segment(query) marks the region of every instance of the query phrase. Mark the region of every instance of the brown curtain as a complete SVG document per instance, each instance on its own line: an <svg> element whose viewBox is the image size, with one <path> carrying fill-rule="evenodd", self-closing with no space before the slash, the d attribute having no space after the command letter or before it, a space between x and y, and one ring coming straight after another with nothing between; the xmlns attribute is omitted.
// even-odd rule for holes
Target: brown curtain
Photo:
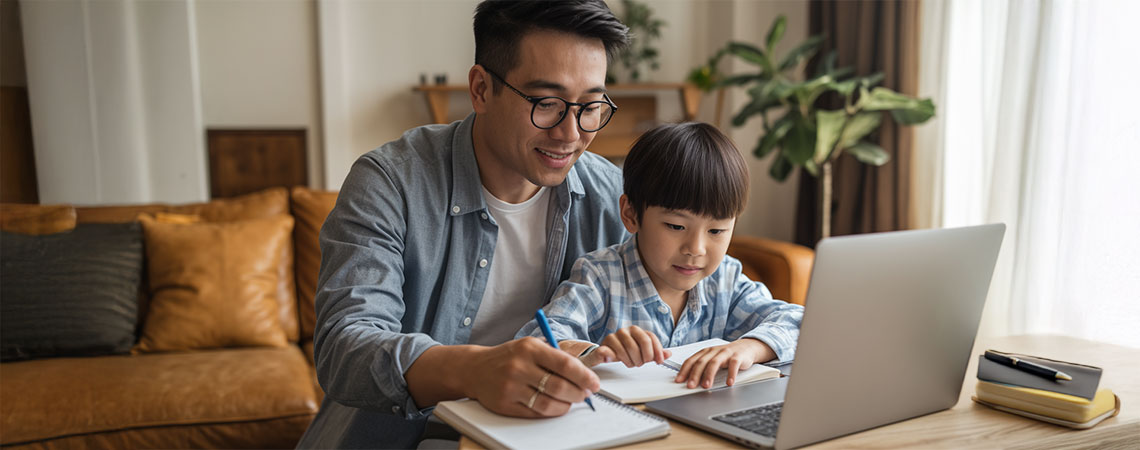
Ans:
<svg viewBox="0 0 1140 450"><path fill-rule="evenodd" d="M810 4L810 33L827 35L817 58L832 50L837 50L837 67L853 67L859 77L881 71L884 75L882 86L913 96L917 94L919 5L918 0L813 0ZM888 116L872 138L890 154L891 161L878 168L863 164L846 154L835 161L833 173L832 235L841 235L905 229L911 225L909 216L911 161L913 146L913 130L909 127L899 127ZM818 240L820 231L819 180L804 172L801 177L797 207L796 230L796 243L813 247Z"/></svg>

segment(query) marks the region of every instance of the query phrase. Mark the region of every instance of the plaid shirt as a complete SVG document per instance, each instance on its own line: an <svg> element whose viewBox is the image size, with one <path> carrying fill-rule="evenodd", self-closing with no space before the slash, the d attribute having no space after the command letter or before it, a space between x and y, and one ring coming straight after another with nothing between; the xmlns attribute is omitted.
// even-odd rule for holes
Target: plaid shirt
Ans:
<svg viewBox="0 0 1140 450"><path fill-rule="evenodd" d="M675 347L713 338L721 338L730 342L743 337L756 338L771 347L781 362L793 359L804 307L774 299L763 283L750 280L741 273L741 262L727 255L714 273L698 282L690 291L684 310L674 326L670 307L660 298L641 260L634 236L625 242L590 253L576 260L569 279L558 287L551 302L543 308L549 320L553 334L560 340L569 339L601 343L604 337L622 328L634 325L654 333L665 347ZM521 329L516 337L532 336L543 337L533 319Z"/></svg>

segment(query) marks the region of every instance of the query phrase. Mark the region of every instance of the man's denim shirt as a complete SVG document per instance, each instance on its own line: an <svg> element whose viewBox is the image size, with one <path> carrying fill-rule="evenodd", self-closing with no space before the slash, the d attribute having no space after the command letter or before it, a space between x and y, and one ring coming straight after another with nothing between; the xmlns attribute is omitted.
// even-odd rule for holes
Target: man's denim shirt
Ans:
<svg viewBox="0 0 1140 450"><path fill-rule="evenodd" d="M361 156L354 164L320 233L322 261L316 297L315 361L319 383L327 393L318 415L300 442L300 447L414 447L431 409L417 406L408 392L404 373L426 349L436 345L467 344L494 259L511 255L494 255L498 227L485 206L472 141L475 113L463 120L449 125L430 125L409 130L399 139ZM588 252L624 241L628 235L620 221L618 200L623 189L620 169L593 153L584 153L553 192L546 255L546 299L569 274L575 260Z"/></svg>

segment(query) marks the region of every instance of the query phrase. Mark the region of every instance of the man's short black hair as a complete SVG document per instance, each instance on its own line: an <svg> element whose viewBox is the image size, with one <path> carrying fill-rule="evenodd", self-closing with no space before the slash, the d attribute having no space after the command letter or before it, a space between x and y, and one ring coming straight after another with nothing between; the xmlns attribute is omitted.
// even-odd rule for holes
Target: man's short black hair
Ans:
<svg viewBox="0 0 1140 450"><path fill-rule="evenodd" d="M746 162L729 138L713 126L705 123L689 122L662 125L647 132L638 139L629 152L623 166L624 192L637 213L639 223L647 207L656 206L671 210L682 210L717 219L736 218L742 213L747 201L749 180Z"/></svg>
<svg viewBox="0 0 1140 450"><path fill-rule="evenodd" d="M476 7L474 22L475 48L475 63L505 78L508 72L518 66L519 44L526 33L537 30L550 30L566 32L588 38L599 38L605 47L608 60L612 60L615 53L629 43L628 28L616 18L603 0L485 0Z"/></svg>

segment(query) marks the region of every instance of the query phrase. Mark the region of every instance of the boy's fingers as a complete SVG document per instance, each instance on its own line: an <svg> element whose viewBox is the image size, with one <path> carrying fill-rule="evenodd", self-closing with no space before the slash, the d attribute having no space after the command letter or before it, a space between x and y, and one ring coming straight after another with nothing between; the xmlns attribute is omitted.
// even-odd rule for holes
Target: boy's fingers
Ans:
<svg viewBox="0 0 1140 450"><path fill-rule="evenodd" d="M620 333L618 337L626 351L627 357L627 365L634 367L642 365L641 354L638 344L628 331L624 333Z"/></svg>
<svg viewBox="0 0 1140 450"><path fill-rule="evenodd" d="M706 389L711 387L717 373L725 364L727 358L724 352L718 352L718 354L709 361L707 363L704 370L704 379L702 384Z"/></svg>
<svg viewBox="0 0 1140 450"><path fill-rule="evenodd" d="M652 334L638 328L631 333L631 337L637 342L641 363L639 365L656 360L655 354L656 350L654 344L655 339L653 339Z"/></svg>
<svg viewBox="0 0 1140 450"><path fill-rule="evenodd" d="M663 364L666 357L668 357L664 355L664 350L660 342L655 333L650 333L649 335L652 341L654 357L653 359L659 364Z"/></svg>
<svg viewBox="0 0 1140 450"><path fill-rule="evenodd" d="M742 361L738 358L730 358L728 362L726 385L730 386L734 385L736 377L742 365Z"/></svg>

